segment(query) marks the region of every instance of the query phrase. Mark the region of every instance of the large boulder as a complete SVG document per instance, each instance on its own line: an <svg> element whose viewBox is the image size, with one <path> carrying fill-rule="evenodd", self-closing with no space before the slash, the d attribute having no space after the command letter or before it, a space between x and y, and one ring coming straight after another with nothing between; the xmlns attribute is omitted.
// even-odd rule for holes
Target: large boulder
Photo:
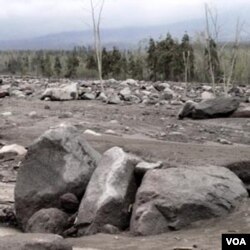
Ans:
<svg viewBox="0 0 250 250"><path fill-rule="evenodd" d="M56 208L51 208L47 209L42 209L37 212L34 214L32 216L28 221L25 231L31 233L46 233L57 234L61 235L69 226L68 219L69 221L69 217L67 214L60 210Z"/></svg>
<svg viewBox="0 0 250 250"><path fill-rule="evenodd" d="M227 117L231 115L238 109L240 102L237 98L225 97L217 97L219 98L208 99L203 101L199 103L191 102L193 101L188 101L181 110L178 115L179 119L184 119L182 118L189 117L195 119L205 119L210 118Z"/></svg>
<svg viewBox="0 0 250 250"><path fill-rule="evenodd" d="M163 170L151 170L146 173L136 196L136 200L133 211L130 228L133 234L138 235L153 235L163 233L172 230L176 230L186 226L193 222L204 219L226 215L237 207L242 199L248 196L247 192L239 178L234 173L227 169L222 167L209 166L209 167L170 168Z"/></svg>
<svg viewBox="0 0 250 250"><path fill-rule="evenodd" d="M64 242L63 238L58 235L48 234L16 234L18 235L13 235L0 237L0 250L72 250L72 245L71 247L68 243Z"/></svg>
<svg viewBox="0 0 250 250"><path fill-rule="evenodd" d="M134 201L136 191L136 187L134 175L134 170L135 166L138 161L135 157L129 155L120 148L115 147L105 152L98 166L93 174L81 203L78 213L78 216L76 222L76 227L78 227L78 235L87 235L97 233L103 231L103 227L108 224L118 227L120 229L124 229L128 227L130 218L129 207Z"/></svg>
<svg viewBox="0 0 250 250"><path fill-rule="evenodd" d="M47 88L42 95L41 100L43 100L46 98L50 98L50 100L55 101L63 101L74 100L78 99L78 85L77 83L73 83L63 87L53 88Z"/></svg>
<svg viewBox="0 0 250 250"><path fill-rule="evenodd" d="M48 130L29 147L28 152L19 170L15 190L15 204L17 219L24 229L28 220L34 213L43 208L61 207L60 197L66 193L71 193L75 195L80 199L83 195L92 174L96 167L98 162L101 157L99 153L94 150L86 141L76 128L71 126L62 125L56 128Z"/></svg>

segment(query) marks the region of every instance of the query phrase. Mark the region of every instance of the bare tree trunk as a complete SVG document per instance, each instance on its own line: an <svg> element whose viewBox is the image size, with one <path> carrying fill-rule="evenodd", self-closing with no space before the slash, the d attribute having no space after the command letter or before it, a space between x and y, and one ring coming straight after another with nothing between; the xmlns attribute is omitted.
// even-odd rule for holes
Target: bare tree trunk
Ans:
<svg viewBox="0 0 250 250"><path fill-rule="evenodd" d="M102 51L101 38L100 31L101 17L104 5L105 0L101 0L101 4L99 10L98 16L96 18L96 10L94 5L93 0L90 0L91 7L91 11L93 27L94 38L95 50L97 62L98 73L101 86L101 91L104 92L103 80L102 75Z"/></svg>
<svg viewBox="0 0 250 250"><path fill-rule="evenodd" d="M212 10L211 10L206 3L205 5L206 27L206 45L208 53L209 67L209 71L211 79L213 86L213 90L215 87L215 69L213 68L211 48L209 44L212 38L220 48L215 49L217 54L218 52L218 57L219 65L223 64L222 65L223 73L223 80L224 94L227 95L229 87L232 82L233 74L235 69L239 46L240 34L242 30L243 23L240 23L238 18L236 27L235 36L235 40L233 44L232 52L228 66L227 60L227 56L225 50L227 43L220 44L219 39L219 31L217 13L214 14Z"/></svg>
<svg viewBox="0 0 250 250"><path fill-rule="evenodd" d="M210 12L207 4L205 4L205 8L206 26L206 44L208 56L209 72L211 78L212 86L214 94L215 94L215 73L213 67L212 59L211 50L210 44L212 35L211 36L209 21L209 15L208 17L209 13L211 17L211 13Z"/></svg>
<svg viewBox="0 0 250 250"><path fill-rule="evenodd" d="M184 80L186 84L185 91L184 95L186 96L187 95L188 81L188 75L189 69L190 65L189 67L190 62L189 64L190 60L190 51L188 51L186 56L185 52L183 52L183 58L185 71L184 74Z"/></svg>
<svg viewBox="0 0 250 250"><path fill-rule="evenodd" d="M239 44L240 35L242 28L242 26L243 24L240 25L239 18L237 21L235 35L235 39L233 49L233 53L232 53L230 69L229 74L227 78L227 82L226 84L227 90L228 92L228 88L232 81L232 78L235 67L238 54Z"/></svg>

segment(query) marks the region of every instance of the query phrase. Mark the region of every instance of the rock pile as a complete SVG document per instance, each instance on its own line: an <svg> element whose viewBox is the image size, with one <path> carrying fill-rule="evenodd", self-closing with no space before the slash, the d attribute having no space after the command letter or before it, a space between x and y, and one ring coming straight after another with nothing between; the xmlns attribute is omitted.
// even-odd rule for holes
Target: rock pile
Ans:
<svg viewBox="0 0 250 250"><path fill-rule="evenodd" d="M74 127L66 126L62 126L55 129L52 129L46 132L31 145L19 171L17 178L15 193L15 199L16 215L19 222L23 229L26 230L27 223L30 224L29 218L42 208L62 208L65 198L65 194L70 193L80 199L84 193L92 174L96 167L100 159L100 154L93 149L78 132Z"/></svg>
<svg viewBox="0 0 250 250"><path fill-rule="evenodd" d="M100 81L73 81L65 79L61 79L57 81L48 79L22 78L4 77L0 86L0 98L11 96L19 98L26 98L30 96L44 100L58 101L81 100L100 100L106 103L112 104L129 103L143 103L148 105L169 103L173 102L182 101L189 99L196 101L207 100L214 98L212 87L204 84L191 84L171 82L155 82L137 81L133 79L129 79L125 81L117 81L113 79L107 80L104 81L105 93L100 92ZM248 85L244 86L232 87L229 91L229 95L232 97L240 97L245 101L249 101L250 95L250 89ZM217 96L223 93L223 86L217 86L215 90Z"/></svg>
<svg viewBox="0 0 250 250"><path fill-rule="evenodd" d="M17 220L19 224L25 232L38 233L59 234L65 236L76 236L89 235L101 232L108 233L117 233L128 229L133 235L151 235L181 229L196 221L216 217L225 216L237 208L248 195L243 183L235 174L226 168L213 166L203 167L182 166L169 168L165 168L161 162L153 163L148 163L134 155L124 152L122 148L114 147L105 152L102 156L91 147L77 130L71 126L62 126L48 130L30 146L19 170L15 192L15 204Z"/></svg>
<svg viewBox="0 0 250 250"><path fill-rule="evenodd" d="M138 81L131 79L124 81L117 81L113 79L104 80L105 92L101 92L100 81L73 81L65 79L61 79L57 81L48 79L23 78L5 77L0 86L0 98L10 97L19 98L34 98L49 101L66 101L77 100L100 101L106 104L117 105L128 105L132 104L153 105L180 105L184 104L180 118L188 117L190 118L199 119L230 116L235 117L250 117L249 110L244 110L234 116L234 111L238 109L238 102L250 103L250 86L242 86L232 87L228 92L229 99L221 97L224 91L222 86L215 86L215 94L211 86L199 83L188 84L184 83L168 82L154 82Z"/></svg>

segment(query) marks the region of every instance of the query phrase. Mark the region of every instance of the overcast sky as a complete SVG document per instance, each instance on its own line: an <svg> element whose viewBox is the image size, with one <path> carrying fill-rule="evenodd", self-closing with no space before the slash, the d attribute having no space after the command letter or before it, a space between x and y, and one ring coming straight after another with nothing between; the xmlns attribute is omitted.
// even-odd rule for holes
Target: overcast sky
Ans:
<svg viewBox="0 0 250 250"><path fill-rule="evenodd" d="M32 37L51 33L75 30L88 29L91 22L89 10L89 0L0 0L0 30L1 40L15 38ZM106 0L103 12L102 27L110 28L117 27L122 27L156 25L182 21L189 19L200 18L204 16L204 0ZM243 5L250 5L250 0L211 0L206 2L216 6L219 12L229 11Z"/></svg>

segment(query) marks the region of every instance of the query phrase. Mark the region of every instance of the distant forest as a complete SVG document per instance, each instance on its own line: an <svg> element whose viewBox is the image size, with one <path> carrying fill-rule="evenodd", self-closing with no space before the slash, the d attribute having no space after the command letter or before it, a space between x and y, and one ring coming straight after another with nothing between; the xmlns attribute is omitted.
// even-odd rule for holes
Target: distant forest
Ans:
<svg viewBox="0 0 250 250"><path fill-rule="evenodd" d="M179 41L175 39L168 33L165 38L156 40L150 39L146 47L140 47L135 50L120 50L115 47L110 50L103 48L102 53L103 78L107 79L111 78L120 79L134 78L140 80L163 81L207 82L210 82L209 67L209 59L215 73L216 82L223 82L223 67L230 67L230 54L234 47L229 44L223 55L223 62L221 59L218 51L219 45L212 40L210 50L211 52L210 59L206 50L201 41L190 41L188 34L184 34L183 38ZM42 50L38 51L4 51L0 52L0 73L25 76L27 75L40 77L57 78L96 79L98 76L95 54L92 47L77 47L70 51L57 50L55 51ZM250 45L246 44L240 44L238 51L238 55L233 66L233 83L242 84L250 84Z"/></svg>

